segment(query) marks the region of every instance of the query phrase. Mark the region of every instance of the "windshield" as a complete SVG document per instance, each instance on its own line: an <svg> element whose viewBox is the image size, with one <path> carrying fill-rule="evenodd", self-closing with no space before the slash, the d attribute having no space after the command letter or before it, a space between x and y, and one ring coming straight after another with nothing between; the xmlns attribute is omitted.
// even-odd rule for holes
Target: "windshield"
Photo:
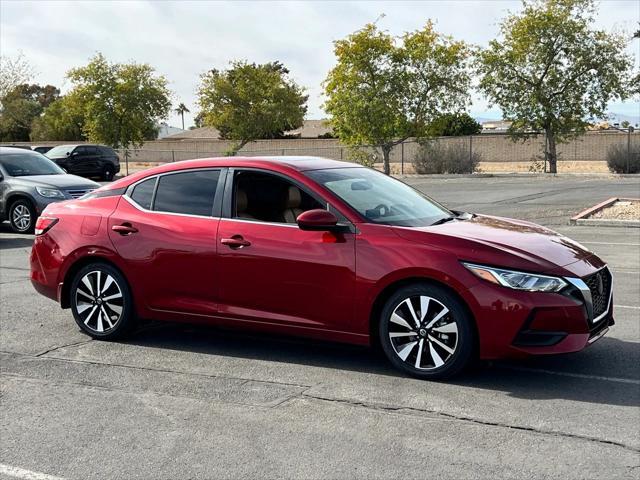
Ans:
<svg viewBox="0 0 640 480"><path fill-rule="evenodd" d="M0 164L6 170L7 174L14 177L40 175L45 175L64 174L64 171L52 161L47 158L43 155L36 152L28 151L23 152L5 153L0 154Z"/></svg>
<svg viewBox="0 0 640 480"><path fill-rule="evenodd" d="M414 227L428 226L445 218L451 217L452 213L409 186L391 177L371 169L354 167L350 168L318 170L305 172L308 176L334 193L371 222L381 224Z"/></svg>
<svg viewBox="0 0 640 480"><path fill-rule="evenodd" d="M61 145L54 147L48 151L47 151L45 155L50 158L60 158L68 156L72 152L76 145Z"/></svg>

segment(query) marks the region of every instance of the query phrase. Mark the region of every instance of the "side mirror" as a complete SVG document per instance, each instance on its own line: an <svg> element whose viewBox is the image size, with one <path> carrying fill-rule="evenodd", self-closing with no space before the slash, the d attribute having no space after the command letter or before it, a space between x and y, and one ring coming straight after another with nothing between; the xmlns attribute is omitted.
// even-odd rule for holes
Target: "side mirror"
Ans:
<svg viewBox="0 0 640 480"><path fill-rule="evenodd" d="M309 210L304 212L297 217L297 224L301 230L312 231L331 231L336 232L345 230L345 225L338 225L338 219L335 214L327 210L319 209L315 209L313 210Z"/></svg>

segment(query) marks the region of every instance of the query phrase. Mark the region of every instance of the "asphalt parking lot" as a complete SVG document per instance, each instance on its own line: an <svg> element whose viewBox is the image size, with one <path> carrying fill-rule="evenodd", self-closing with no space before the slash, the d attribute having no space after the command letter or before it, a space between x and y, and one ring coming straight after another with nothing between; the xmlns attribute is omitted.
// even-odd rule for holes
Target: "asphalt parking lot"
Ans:
<svg viewBox="0 0 640 480"><path fill-rule="evenodd" d="M445 384L405 378L372 351L357 347L172 324L148 325L127 342L110 343L93 341L79 332L69 313L35 292L28 280L28 255L32 238L10 234L6 223L0 227L0 367L1 385L0 479L25 471L65 478L402 478L638 478L640 467L640 229L568 226L570 215L612 196L640 197L640 179L593 177L499 177L495 178L415 178L407 180L451 208L526 219L547 225L581 242L608 262L614 275L615 325L607 336L580 354L487 365Z"/></svg>

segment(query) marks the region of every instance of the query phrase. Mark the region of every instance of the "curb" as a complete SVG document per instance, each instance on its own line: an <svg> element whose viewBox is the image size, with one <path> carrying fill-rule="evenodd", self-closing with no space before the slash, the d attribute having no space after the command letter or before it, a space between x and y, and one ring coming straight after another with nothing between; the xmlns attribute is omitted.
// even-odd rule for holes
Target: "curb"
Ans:
<svg viewBox="0 0 640 480"><path fill-rule="evenodd" d="M601 220L591 219L579 219L574 222L572 220L572 224L580 226L590 226L613 227L640 228L640 221L630 220L625 220L605 219Z"/></svg>
<svg viewBox="0 0 640 480"><path fill-rule="evenodd" d="M600 203L586 209L570 218L570 225L595 226L620 227L640 227L640 221L632 220L600 219L595 219L587 218L594 214L612 205L618 201L640 201L637 199L617 197L612 197Z"/></svg>

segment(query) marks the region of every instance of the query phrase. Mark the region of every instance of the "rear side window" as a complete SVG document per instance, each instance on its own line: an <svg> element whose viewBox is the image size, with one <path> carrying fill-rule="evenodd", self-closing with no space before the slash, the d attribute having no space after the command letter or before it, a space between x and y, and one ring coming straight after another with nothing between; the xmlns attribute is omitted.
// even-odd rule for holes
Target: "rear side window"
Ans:
<svg viewBox="0 0 640 480"><path fill-rule="evenodd" d="M203 170L165 175L160 177L154 203L153 210L157 211L205 216L212 216L213 205L220 172L219 170Z"/></svg>
<svg viewBox="0 0 640 480"><path fill-rule="evenodd" d="M131 199L143 208L147 209L151 209L153 194L156 182L156 178L155 177L144 181L135 186L131 195Z"/></svg>

